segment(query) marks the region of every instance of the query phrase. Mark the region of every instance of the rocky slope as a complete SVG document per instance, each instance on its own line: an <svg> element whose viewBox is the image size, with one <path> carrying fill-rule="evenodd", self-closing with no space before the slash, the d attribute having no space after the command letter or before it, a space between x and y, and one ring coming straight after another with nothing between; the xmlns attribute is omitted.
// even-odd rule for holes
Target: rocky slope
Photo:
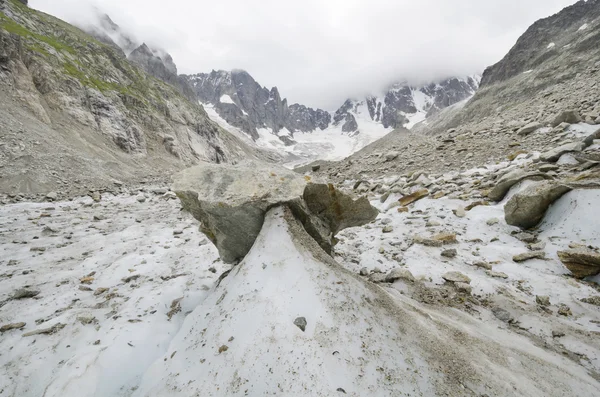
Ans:
<svg viewBox="0 0 600 397"><path fill-rule="evenodd" d="M243 158L262 155L210 121L202 107L190 101L172 86L150 75L129 61L121 50L97 40L78 29L46 14L33 10L17 0L5 0L0 3L0 90L2 95L0 125L2 140L0 148L1 191L15 193L36 193L69 190L84 191L88 188L113 187L113 181L138 182L150 176L164 177L174 170L200 161L227 162Z"/></svg>

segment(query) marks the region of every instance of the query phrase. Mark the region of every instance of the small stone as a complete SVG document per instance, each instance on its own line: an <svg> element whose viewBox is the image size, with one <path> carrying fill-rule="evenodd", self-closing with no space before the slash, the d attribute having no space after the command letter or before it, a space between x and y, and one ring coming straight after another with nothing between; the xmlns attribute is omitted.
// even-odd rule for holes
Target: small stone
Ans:
<svg viewBox="0 0 600 397"><path fill-rule="evenodd" d="M600 306L600 296L590 296L592 297L581 299L582 302L593 305L598 306Z"/></svg>
<svg viewBox="0 0 600 397"><path fill-rule="evenodd" d="M45 198L49 201L56 201L58 197L58 196L57 192L51 192L47 194Z"/></svg>
<svg viewBox="0 0 600 397"><path fill-rule="evenodd" d="M373 282L374 283L382 283L386 281L386 275L382 273L374 272L369 276L369 281Z"/></svg>
<svg viewBox="0 0 600 397"><path fill-rule="evenodd" d="M511 322L513 319L511 314L507 310L497 307L493 308L492 307L492 312L496 318L497 318L501 321L506 322Z"/></svg>
<svg viewBox="0 0 600 397"><path fill-rule="evenodd" d="M477 261L472 264L472 265L478 267L488 270L492 270L492 265L484 261Z"/></svg>
<svg viewBox="0 0 600 397"><path fill-rule="evenodd" d="M466 211L464 207L458 207L457 209L453 210L454 215L460 218L464 218L466 215Z"/></svg>
<svg viewBox="0 0 600 397"><path fill-rule="evenodd" d="M294 325L296 325L301 331L305 332L306 326L307 326L307 322L305 317L299 317L294 320Z"/></svg>
<svg viewBox="0 0 600 397"><path fill-rule="evenodd" d="M432 227L441 226L441 223L437 221L433 220L432 221L428 221L426 224L426 227Z"/></svg>
<svg viewBox="0 0 600 397"><path fill-rule="evenodd" d="M533 251L541 251L545 249L546 247L546 243L544 242L539 242L537 243L529 244L527 248Z"/></svg>
<svg viewBox="0 0 600 397"><path fill-rule="evenodd" d="M79 288L80 291L84 291L87 292L92 291L92 288L86 286L80 285Z"/></svg>
<svg viewBox="0 0 600 397"><path fill-rule="evenodd" d="M101 214L96 214L95 216L94 214L93 220L96 221L101 221L106 219L106 216Z"/></svg>
<svg viewBox="0 0 600 397"><path fill-rule="evenodd" d="M361 268L359 274L362 276L368 276L369 273L367 268L365 267Z"/></svg>
<svg viewBox="0 0 600 397"><path fill-rule="evenodd" d="M444 244L454 244L458 243L456 233L448 232L444 232L436 235L432 237L434 240L440 241Z"/></svg>
<svg viewBox="0 0 600 397"><path fill-rule="evenodd" d="M25 328L26 324L25 322L18 322L20 323L15 323L3 325L4 326L0 327L0 333L3 333L12 330Z"/></svg>
<svg viewBox="0 0 600 397"><path fill-rule="evenodd" d="M229 347L227 345L224 345L220 346L218 350L219 354L224 352L228 351Z"/></svg>
<svg viewBox="0 0 600 397"><path fill-rule="evenodd" d="M89 285L90 284L94 281L94 277L90 277L92 276L88 277L84 277L80 279L80 283L83 284Z"/></svg>
<svg viewBox="0 0 600 397"><path fill-rule="evenodd" d="M538 305L546 307L551 305L549 296L541 296L537 295L536 298L536 302Z"/></svg>
<svg viewBox="0 0 600 397"><path fill-rule="evenodd" d="M451 258L455 258L457 255L457 250L455 249L448 249L443 251L442 250L441 255L442 257Z"/></svg>
<svg viewBox="0 0 600 397"><path fill-rule="evenodd" d="M399 207L397 210L398 213L408 213L409 211L408 207L402 206L404 207Z"/></svg>
<svg viewBox="0 0 600 397"><path fill-rule="evenodd" d="M390 225L388 225L386 226L382 229L383 234L384 233L389 233L393 232L393 227Z"/></svg>
<svg viewBox="0 0 600 397"><path fill-rule="evenodd" d="M534 243L536 240L537 242L537 236L534 235L530 233L524 232L523 232L515 235L514 237L521 241L525 242L526 243Z"/></svg>
<svg viewBox="0 0 600 397"><path fill-rule="evenodd" d="M455 271L452 271L445 273L442 277L445 281L450 282L457 283L463 283L470 284L471 280L469 277L459 272Z"/></svg>
<svg viewBox="0 0 600 397"><path fill-rule="evenodd" d="M40 290L32 290L30 289L24 288L15 291L10 299L17 300L31 298L32 298L40 294Z"/></svg>
<svg viewBox="0 0 600 397"><path fill-rule="evenodd" d="M553 330L552 333L552 337L555 338L560 338L565 336L565 333L560 331Z"/></svg>
<svg viewBox="0 0 600 397"><path fill-rule="evenodd" d="M559 304L558 310L558 314L564 316L571 316L572 314L571 310L570 309L567 305L563 304Z"/></svg>
<svg viewBox="0 0 600 397"><path fill-rule="evenodd" d="M488 220L487 220L486 224L489 226L491 226L495 225L499 223L499 219L497 218L492 218Z"/></svg>
<svg viewBox="0 0 600 397"><path fill-rule="evenodd" d="M406 206L419 200L429 195L429 191L426 189L421 189L409 195L403 197L399 199L399 202L401 206Z"/></svg>
<svg viewBox="0 0 600 397"><path fill-rule="evenodd" d="M508 277L509 276L505 273L501 272L496 272L489 270L485 272L487 275L494 278L498 278L507 279Z"/></svg>
<svg viewBox="0 0 600 397"><path fill-rule="evenodd" d="M385 278L385 282L392 283L400 279L412 282L416 282L415 278L411 272L407 269L395 268L389 272Z"/></svg>
<svg viewBox="0 0 600 397"><path fill-rule="evenodd" d="M97 296L102 294L109 290L109 288L105 288L101 287L99 288L98 288L94 291L94 295Z"/></svg>
<svg viewBox="0 0 600 397"><path fill-rule="evenodd" d="M84 325L88 325L94 322L97 319L93 316L78 316L77 319L80 323Z"/></svg>
<svg viewBox="0 0 600 397"><path fill-rule="evenodd" d="M528 252L520 254L513 256L513 261L518 263L527 261L533 259L542 259L542 260L546 259L545 252L543 251L531 251L533 252Z"/></svg>
<svg viewBox="0 0 600 397"><path fill-rule="evenodd" d="M454 285L455 289L456 288L458 292L467 294L471 294L472 292L472 287L467 283L458 282L454 283Z"/></svg>
<svg viewBox="0 0 600 397"><path fill-rule="evenodd" d="M313 172L317 172L321 169L321 165L315 165L311 167L312 171Z"/></svg>

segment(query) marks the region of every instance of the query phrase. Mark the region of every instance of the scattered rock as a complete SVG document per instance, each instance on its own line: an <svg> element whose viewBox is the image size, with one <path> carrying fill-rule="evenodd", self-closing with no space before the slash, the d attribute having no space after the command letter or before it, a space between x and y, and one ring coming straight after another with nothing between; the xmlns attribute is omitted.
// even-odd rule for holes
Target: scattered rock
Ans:
<svg viewBox="0 0 600 397"><path fill-rule="evenodd" d="M373 272L369 277L369 281L373 282L374 283L381 283L386 282L386 275L382 273L377 272Z"/></svg>
<svg viewBox="0 0 600 397"><path fill-rule="evenodd" d="M294 325L296 325L301 331L305 332L306 326L307 326L307 322L305 317L299 317L294 320Z"/></svg>
<svg viewBox="0 0 600 397"><path fill-rule="evenodd" d="M368 269L365 267L361 268L361 269L359 273L361 276L365 276L365 277L369 275Z"/></svg>
<svg viewBox="0 0 600 397"><path fill-rule="evenodd" d="M511 313L504 309L498 307L494 307L493 309L492 307L492 312L496 318L497 318L501 321L509 323L513 321L513 317L512 317Z"/></svg>
<svg viewBox="0 0 600 397"><path fill-rule="evenodd" d="M412 282L415 282L416 280L412 273L407 269L395 268L389 272L385 278L385 282L392 283L400 279Z"/></svg>
<svg viewBox="0 0 600 397"><path fill-rule="evenodd" d="M383 234L384 233L389 233L393 232L393 227L390 225L388 225L386 226L382 229Z"/></svg>
<svg viewBox="0 0 600 397"><path fill-rule="evenodd" d="M386 161L392 161L396 159L401 154L398 152L393 151L388 153L387 153L385 157Z"/></svg>
<svg viewBox="0 0 600 397"><path fill-rule="evenodd" d="M174 299L171 304L170 309L170 310L167 314L168 320L170 321L173 316L181 311L181 302L183 298L184 297L179 297L181 298Z"/></svg>
<svg viewBox="0 0 600 397"><path fill-rule="evenodd" d="M94 291L94 295L97 296L102 294L109 290L109 288L105 288L101 287L99 288L98 288Z"/></svg>
<svg viewBox="0 0 600 397"><path fill-rule="evenodd" d="M535 184L514 195L506 204L504 208L506 222L510 225L526 228L531 228L537 225L542 219L550 205L566 193L570 191L571 187L546 181L542 181Z"/></svg>
<svg viewBox="0 0 600 397"><path fill-rule="evenodd" d="M24 288L23 289L19 289L14 292L11 298L11 299L15 300L19 300L23 299L32 298L40 294L40 290L35 290Z"/></svg>
<svg viewBox="0 0 600 397"><path fill-rule="evenodd" d="M444 244L454 244L458 243L457 236L456 238L456 233L448 232L443 232L431 237L435 240L440 241Z"/></svg>
<svg viewBox="0 0 600 397"><path fill-rule="evenodd" d="M90 316L78 316L77 319L80 323L84 325L88 325L96 321L96 319L94 316L88 315Z"/></svg>
<svg viewBox="0 0 600 397"><path fill-rule="evenodd" d="M454 215L460 218L462 218L466 217L466 212L465 208L461 206L456 209L453 210Z"/></svg>
<svg viewBox="0 0 600 397"><path fill-rule="evenodd" d="M501 272L496 272L489 270L485 272L487 275L494 278L498 278L507 279L508 277L509 276L505 273Z"/></svg>
<svg viewBox="0 0 600 397"><path fill-rule="evenodd" d="M471 288L470 284L461 282L456 282L455 281L454 286L458 292L464 293L467 294L471 294L472 292L472 286Z"/></svg>
<svg viewBox="0 0 600 397"><path fill-rule="evenodd" d="M581 300L582 302L597 306L600 306L600 296L592 296L588 298L582 298Z"/></svg>
<svg viewBox="0 0 600 397"><path fill-rule="evenodd" d="M448 249L443 251L442 250L441 255L442 257L451 258L455 258L457 255L457 250L455 249Z"/></svg>
<svg viewBox="0 0 600 397"><path fill-rule="evenodd" d="M563 123L575 124L582 121L580 114L575 110L564 110L556 115L550 124L553 128Z"/></svg>
<svg viewBox="0 0 600 397"><path fill-rule="evenodd" d="M549 296L541 296L537 295L536 298L536 303L541 306L547 307L551 305L550 299Z"/></svg>
<svg viewBox="0 0 600 397"><path fill-rule="evenodd" d="M472 265L478 267L488 270L492 270L492 265L486 262L482 261L477 261L472 264Z"/></svg>
<svg viewBox="0 0 600 397"><path fill-rule="evenodd" d="M550 150L540 155L540 160L547 162L556 162L562 156L567 153L574 152L579 152L585 148L585 144L582 142L572 142L574 143L569 143L556 148Z"/></svg>
<svg viewBox="0 0 600 397"><path fill-rule="evenodd" d="M563 304L559 304L558 307L558 314L564 316L572 316L572 313L570 309L567 305Z"/></svg>
<svg viewBox="0 0 600 397"><path fill-rule="evenodd" d="M488 198L494 201L501 201L507 194L511 187L522 181L526 179L539 179L548 178L548 176L542 173L533 172L529 173L521 169L517 169L506 174L501 177L496 183L494 187L488 194Z"/></svg>
<svg viewBox="0 0 600 397"><path fill-rule="evenodd" d="M12 330L25 328L26 324L25 322L18 322L20 323L15 323L3 325L4 326L0 327L0 333L3 333Z"/></svg>
<svg viewBox="0 0 600 397"><path fill-rule="evenodd" d="M57 192L51 192L47 194L45 198L49 201L56 201L58 199L58 195Z"/></svg>
<svg viewBox="0 0 600 397"><path fill-rule="evenodd" d="M497 218L492 218L488 220L487 219L486 223L488 226L492 226L497 224L499 223L499 219Z"/></svg>
<svg viewBox="0 0 600 397"><path fill-rule="evenodd" d="M228 351L229 347L227 345L223 345L219 347L218 352L220 354L224 352Z"/></svg>
<svg viewBox="0 0 600 397"><path fill-rule="evenodd" d="M579 248L557 252L558 256L561 261L571 272L576 278L583 278L600 274L600 253L587 248Z"/></svg>
<svg viewBox="0 0 600 397"><path fill-rule="evenodd" d="M24 334L21 336L26 337L33 336L43 334L53 334L64 328L66 325L64 324L58 323L50 327L33 331Z"/></svg>
<svg viewBox="0 0 600 397"><path fill-rule="evenodd" d="M531 134L533 132L542 127L542 124L538 122L532 122L524 126L517 131L517 134L522 136Z"/></svg>
<svg viewBox="0 0 600 397"><path fill-rule="evenodd" d="M404 207L417 201L429 195L429 191L426 189L421 189L411 194L404 196L401 198L399 200L400 205Z"/></svg>
<svg viewBox="0 0 600 397"><path fill-rule="evenodd" d="M519 263L527 261L533 259L546 259L546 255L544 251L534 251L530 252L527 252L513 256L513 261Z"/></svg>
<svg viewBox="0 0 600 397"><path fill-rule="evenodd" d="M457 271L450 271L441 276L445 281L455 283L463 283L470 284L471 280L469 277Z"/></svg>
<svg viewBox="0 0 600 397"><path fill-rule="evenodd" d="M564 332L560 331L553 330L552 333L552 337L555 338L560 338L565 336L566 334Z"/></svg>
<svg viewBox="0 0 600 397"><path fill-rule="evenodd" d="M321 165L313 165L311 169L312 169L312 172L317 172L321 169Z"/></svg>

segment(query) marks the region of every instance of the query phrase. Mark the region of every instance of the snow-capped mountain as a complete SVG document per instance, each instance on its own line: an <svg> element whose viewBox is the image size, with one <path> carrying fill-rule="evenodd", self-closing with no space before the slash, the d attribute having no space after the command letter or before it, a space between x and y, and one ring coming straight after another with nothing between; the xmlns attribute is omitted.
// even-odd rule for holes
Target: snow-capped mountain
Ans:
<svg viewBox="0 0 600 397"><path fill-rule="evenodd" d="M378 96L368 96L362 100L348 99L335 113L333 117L333 124L337 126L341 125L344 132L353 132L360 131L360 126L356 117L357 113L368 113L371 120L382 124L384 128L397 128L401 127L410 128L417 123L447 107L462 101L473 95L479 86L480 76L470 76L463 78L451 78L420 86L412 86L404 82L392 84L385 94Z"/></svg>

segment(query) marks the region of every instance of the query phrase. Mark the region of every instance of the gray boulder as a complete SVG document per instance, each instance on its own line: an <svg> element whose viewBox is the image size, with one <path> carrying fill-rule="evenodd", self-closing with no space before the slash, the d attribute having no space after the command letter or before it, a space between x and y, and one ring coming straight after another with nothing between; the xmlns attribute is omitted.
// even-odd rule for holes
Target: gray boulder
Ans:
<svg viewBox="0 0 600 397"><path fill-rule="evenodd" d="M359 226L374 220L379 212L364 198L354 201L351 197L340 192L331 185L308 183L304 177L294 172L278 166L249 161L236 165L220 165L203 163L178 173L174 178L173 190L181 200L183 207L201 222L200 230L215 244L223 261L227 263L236 263L246 255L254 243L262 227L266 211L277 206L287 206L308 232L327 253L331 253L335 234L346 227Z"/></svg>
<svg viewBox="0 0 600 397"><path fill-rule="evenodd" d="M556 127L562 123L566 123L573 124L578 123L582 121L580 114L575 110L564 110L555 117L551 123L552 127Z"/></svg>
<svg viewBox="0 0 600 397"><path fill-rule="evenodd" d="M514 195L506 204L504 208L505 212L505 220L510 225L526 228L531 228L537 225L542 219L551 204L563 195L572 189L567 186L546 181L541 181L533 185Z"/></svg>
<svg viewBox="0 0 600 397"><path fill-rule="evenodd" d="M527 135L542 127L542 124L538 122L532 122L524 126L517 131L517 134L523 136L523 135Z"/></svg>
<svg viewBox="0 0 600 397"><path fill-rule="evenodd" d="M488 198L494 201L501 201L507 194L511 187L522 181L526 179L536 179L536 180L549 178L548 176L542 173L536 172L526 172L521 169L517 169L502 176L496 183L496 184L490 193L488 193Z"/></svg>
<svg viewBox="0 0 600 397"><path fill-rule="evenodd" d="M567 153L574 152L579 152L583 150L586 146L584 142L573 142L555 148L548 151L540 155L540 160L547 162L555 162L563 155Z"/></svg>

